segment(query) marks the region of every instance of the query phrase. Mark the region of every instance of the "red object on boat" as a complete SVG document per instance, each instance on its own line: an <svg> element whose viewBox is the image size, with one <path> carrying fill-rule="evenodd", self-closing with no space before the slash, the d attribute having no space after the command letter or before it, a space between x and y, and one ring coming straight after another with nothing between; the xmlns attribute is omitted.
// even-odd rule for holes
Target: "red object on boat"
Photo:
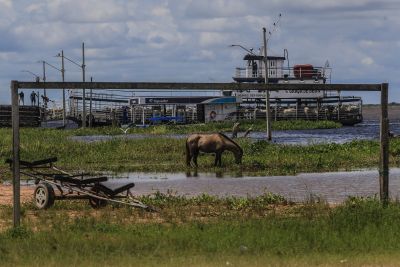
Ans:
<svg viewBox="0 0 400 267"><path fill-rule="evenodd" d="M314 76L315 72L312 64L300 64L298 65L294 65L293 70L294 68L294 76L297 78L311 78Z"/></svg>

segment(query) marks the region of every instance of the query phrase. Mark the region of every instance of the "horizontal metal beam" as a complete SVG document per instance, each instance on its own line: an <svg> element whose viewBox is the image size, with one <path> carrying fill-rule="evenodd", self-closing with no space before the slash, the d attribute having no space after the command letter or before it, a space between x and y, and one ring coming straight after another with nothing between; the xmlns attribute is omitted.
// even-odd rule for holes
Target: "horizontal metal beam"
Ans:
<svg viewBox="0 0 400 267"><path fill-rule="evenodd" d="M288 90L309 90L332 91L381 91L381 84L310 84L274 84L252 83L182 83L160 82L85 82L87 83L79 82L34 82L12 81L18 83L18 88L23 89L45 88L48 89L78 89L82 88L97 89L150 89L173 90L208 90L212 89L219 90L267 90L271 91Z"/></svg>

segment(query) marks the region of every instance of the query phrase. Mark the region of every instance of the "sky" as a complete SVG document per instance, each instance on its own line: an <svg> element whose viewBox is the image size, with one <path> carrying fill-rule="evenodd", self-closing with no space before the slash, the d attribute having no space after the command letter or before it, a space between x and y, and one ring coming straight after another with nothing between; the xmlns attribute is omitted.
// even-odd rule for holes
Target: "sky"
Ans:
<svg viewBox="0 0 400 267"><path fill-rule="evenodd" d="M254 0L250 1L230 0L77 0L50 0L46 1L0 0L0 104L10 103L10 80L33 81L35 76L23 71L28 70L42 77L42 65L37 61L44 60L61 69L61 59L54 56L64 49L65 56L81 64L81 45L85 42L86 70L87 81L92 77L94 81L167 82L232 82L235 68L244 65L243 56L245 51L237 47L228 47L232 44L239 44L245 47L258 49L262 44L262 28L271 29L279 14L283 14L278 25L269 38L268 45L268 54L282 56L285 48L289 51L290 64L311 64L322 67L328 59L332 69L332 83L389 83L389 102L400 102L400 63L399 59L400 43L400 0L371 1L367 0ZM66 81L81 81L81 69L66 61ZM379 103L379 93L349 93L363 96L364 103ZM61 75L58 70L46 67L47 81L61 81ZM62 97L57 91L50 98Z"/></svg>

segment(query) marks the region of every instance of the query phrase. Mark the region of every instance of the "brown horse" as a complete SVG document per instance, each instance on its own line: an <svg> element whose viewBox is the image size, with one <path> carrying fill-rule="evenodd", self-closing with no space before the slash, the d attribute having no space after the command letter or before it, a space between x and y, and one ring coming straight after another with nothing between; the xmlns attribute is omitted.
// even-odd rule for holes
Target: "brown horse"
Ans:
<svg viewBox="0 0 400 267"><path fill-rule="evenodd" d="M186 160L187 166L190 166L192 159L197 168L197 159L199 152L210 153L215 153L215 166L219 165L220 167L222 164L221 157L222 153L226 150L230 151L234 154L236 163L241 164L243 153L242 148L235 142L231 139L225 135L221 133L214 134L193 134L188 137L186 141Z"/></svg>

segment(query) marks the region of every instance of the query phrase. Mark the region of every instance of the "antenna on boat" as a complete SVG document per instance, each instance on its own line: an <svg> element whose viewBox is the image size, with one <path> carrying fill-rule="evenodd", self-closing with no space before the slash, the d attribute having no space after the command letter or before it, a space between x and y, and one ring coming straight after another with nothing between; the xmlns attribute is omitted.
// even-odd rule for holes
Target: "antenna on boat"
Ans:
<svg viewBox="0 0 400 267"><path fill-rule="evenodd" d="M277 19L273 24L273 25L272 29L268 32L268 36L267 40L268 39L271 37L272 33L274 33L277 29L279 25L280 20L281 20L282 15L280 12Z"/></svg>

